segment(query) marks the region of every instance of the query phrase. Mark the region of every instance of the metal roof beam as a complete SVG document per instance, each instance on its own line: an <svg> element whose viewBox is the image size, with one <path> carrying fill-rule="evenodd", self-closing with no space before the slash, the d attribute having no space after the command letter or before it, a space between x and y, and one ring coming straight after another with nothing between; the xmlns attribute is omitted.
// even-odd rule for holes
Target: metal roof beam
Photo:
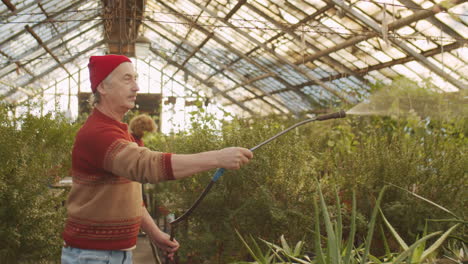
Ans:
<svg viewBox="0 0 468 264"><path fill-rule="evenodd" d="M298 65L315 60L321 57L356 44L374 37L379 36L379 32L370 33L366 35L360 35L353 37L338 44L332 47L322 50L296 61L295 64ZM427 10L420 10L406 17L392 22L388 24L388 29L389 31L398 29L405 26L422 19L426 19L442 11L443 7L439 5L434 5L431 9ZM451 0L451 3L458 3L467 0Z"/></svg>
<svg viewBox="0 0 468 264"><path fill-rule="evenodd" d="M77 58L88 52L93 49L105 43L104 42L103 40L102 40L85 49L74 56L71 57L63 62L65 64L69 63L73 61ZM54 65L54 66L50 68L43 72L38 76L33 77L33 78L23 85L21 86L27 86L42 77L39 76L42 76L46 75L50 73L59 67L59 65ZM0 97L0 101L12 94L17 90L15 88L13 91L11 90L5 95ZM33 96L28 98L32 98L40 94L41 93L37 93Z"/></svg>
<svg viewBox="0 0 468 264"><path fill-rule="evenodd" d="M329 3L325 3L327 4L323 7L319 9L314 13L306 17L295 24L285 28L284 30L271 38L264 42L266 44L271 42L279 38L288 33L293 32L299 27L305 24L323 14L333 7L333 5ZM257 50L262 48L258 46L245 54L249 55Z"/></svg>
<svg viewBox="0 0 468 264"><path fill-rule="evenodd" d="M189 55L182 63L181 66L184 67L192 57L194 57L201 48L211 39L212 35L213 34L209 35L199 44L199 45L195 47L190 42L190 46L193 48ZM186 40L188 36L188 32L186 35L187 37L183 38L181 42L177 45L176 49L173 54L174 54L178 51L177 50L181 48L182 44ZM178 73L180 69L178 69L172 74L172 78ZM165 69L166 68L168 64L167 64L161 69Z"/></svg>
<svg viewBox="0 0 468 264"><path fill-rule="evenodd" d="M15 5L8 0L2 0L2 1L8 8L11 12L15 12L17 10Z"/></svg>
<svg viewBox="0 0 468 264"><path fill-rule="evenodd" d="M75 82L76 83L78 82L73 78L71 74L68 70L62 63L59 59L43 42L39 36L33 31L29 25L26 25L25 27L28 32L34 37L39 44L40 45L47 51L59 65Z"/></svg>
<svg viewBox="0 0 468 264"><path fill-rule="evenodd" d="M74 56L71 57L63 62L64 65L73 61L80 56L85 53L103 44L105 42L102 40L92 45ZM40 74L40 76L37 76L26 83L25 82L24 86L28 85L32 83L38 79L42 77L39 77L42 76L46 75L50 73L59 67L61 66L57 64L57 65L54 66L45 71Z"/></svg>
<svg viewBox="0 0 468 264"><path fill-rule="evenodd" d="M43 6L39 1L38 3L37 3L39 7L45 16L49 19L52 17L47 13L47 12ZM57 27L54 23L51 23L52 26L57 34L60 35L60 32ZM70 56L71 54L71 53L69 49L65 45L65 50L67 51Z"/></svg>
<svg viewBox="0 0 468 264"><path fill-rule="evenodd" d="M456 79L448 74L431 62L425 57L418 53L409 46L403 42L394 38L388 38L392 43L399 47L403 50L408 54L414 57L423 65L430 70L434 72L449 82L456 87L460 89L468 89L467 85ZM341 0L327 0L331 1L337 5L357 19L369 27L380 35L383 29L375 22L369 19Z"/></svg>
<svg viewBox="0 0 468 264"><path fill-rule="evenodd" d="M309 16L308 16L297 23L286 28L286 29L264 42L266 44L271 42L281 37L287 33L291 31L292 32L301 25L306 23L329 10L333 5L329 3L327 3L327 5L321 8L314 13ZM246 53L245 55L248 56L256 51L261 48L257 45L256 47ZM241 60L241 56L239 58L235 60L228 65L226 66L229 68L236 64L237 62ZM225 69L219 69L221 70L217 71L208 78L209 79L213 77L224 70Z"/></svg>
<svg viewBox="0 0 468 264"><path fill-rule="evenodd" d="M212 89L215 94L218 93L222 94L224 97L252 115L254 115L254 112L243 104L239 102L219 89L208 83L199 76L196 74L187 69L182 67L181 65L174 61L169 58L169 57L165 56L155 49L151 48L149 49L156 55L162 58L168 62L181 70L185 72L204 85L209 88Z"/></svg>
<svg viewBox="0 0 468 264"><path fill-rule="evenodd" d="M86 33L91 30L97 27L102 25L102 23L99 23L87 29L61 43L58 47L60 47L65 44L81 35ZM38 45L38 46L19 55L16 60L10 59L10 61L14 61L17 63L24 57L36 51L42 47ZM82 21L81 23L74 27L70 28L65 32L62 33L62 36L77 29L78 28L82 25L88 22L86 21ZM58 39L62 37L58 35L44 42L45 45L48 45ZM25 63L21 64L22 67L29 73L29 72L25 67L27 64L41 56L42 56L42 54L31 60L29 60ZM1 78L9 74L14 71L10 71L2 75L0 75L0 79ZM34 77L34 76L35 75L31 74L30 75Z"/></svg>
<svg viewBox="0 0 468 264"><path fill-rule="evenodd" d="M301 37L294 33L294 31L287 28L283 26L275 20L269 16L268 16L256 7L249 3L247 3L246 6L253 11L266 19L271 23L280 28L288 34L298 41L303 41ZM329 64L335 68L343 70L346 74L355 76L356 78L365 83L367 82L367 81L359 76L354 74L352 70L345 66L344 64L340 63L328 55L321 58L325 63ZM312 49L316 52L320 51L321 50L314 45L307 41L303 42L307 45L307 47Z"/></svg>
<svg viewBox="0 0 468 264"><path fill-rule="evenodd" d="M258 63L251 58L234 48L220 38L215 35L213 37L214 40L238 56L242 58L255 66L265 72L271 72L274 74L274 78L284 85L288 87L292 91L297 93L305 102L310 103L312 101L316 104L318 104L317 100L305 94L299 90L295 90L293 86L283 79L282 77L263 66ZM157 0L167 8L181 16L187 21L191 22L191 20L184 16L183 16L175 10L168 6L160 0ZM205 34L210 34L209 31L200 26L196 25L199 30Z"/></svg>
<svg viewBox="0 0 468 264"><path fill-rule="evenodd" d="M185 59L181 65L183 68L190 58L194 56L197 52L201 53L203 57L207 57L212 62L217 64L222 68L226 67L225 66L221 64L214 59L210 56L206 54L203 54L200 50L205 43L211 38L213 34L212 34L206 38L201 44L194 48L190 55ZM224 90L222 92L226 93L235 89L236 88L250 84L256 81L256 80L250 82L247 80L244 85L237 84L235 87ZM284 113L284 111L262 98L262 102L263 101L268 104L272 107L275 108L281 112ZM239 78L243 79L244 77L241 76L236 72L232 70L228 70ZM255 95L256 96L257 94L250 90L244 87L247 91ZM265 92L259 88L255 87L256 88L263 94L265 94ZM173 78L176 74L176 73L182 68L178 68L178 69L172 76ZM278 103L282 103L273 98L272 96L271 98ZM267 75L272 76L272 73L267 73ZM193 47L190 43L189 45ZM207 81L206 78L205 81Z"/></svg>
<svg viewBox="0 0 468 264"><path fill-rule="evenodd" d="M33 74L26 68L25 68L23 64L22 64L18 61L14 61L9 55L4 52L0 50L0 54L7 58L9 62L13 62L13 60L16 65L17 65L17 69L15 70L18 70L18 68L23 68L29 75L34 76L34 74ZM13 71L15 71L14 69Z"/></svg>
<svg viewBox="0 0 468 264"><path fill-rule="evenodd" d="M227 67L227 66L220 63L215 59L211 56L200 51L199 52L203 58L208 58L211 62L216 64L220 67L222 68ZM274 105L262 98L262 102L263 101L268 104L272 107L275 108L281 112L283 113L285 112L278 107L279 106ZM194 47L194 45L184 38L181 38L182 43L184 43L191 47ZM241 79L244 79L245 77L239 75L238 73L231 69L226 69L230 72L231 72ZM290 110L288 107L278 100L273 97L270 97L272 100ZM174 36L179 37L175 33L170 30L170 29L163 27L167 32L168 33L173 35ZM263 94L268 96L264 91L259 88L255 86L251 85L253 87ZM226 75L223 72L223 76L224 76L230 80L235 83L238 83L238 81L234 80L230 77ZM148 28L154 31L158 34L162 36L164 36L163 35L151 27L147 25L144 23ZM258 95L249 89L245 88L246 90L256 96ZM152 21L152 22L161 26L160 23L156 22L157 21ZM212 69L216 69L216 68L210 65L209 65ZM172 80L175 75L174 73L171 78ZM203 81L208 82L208 78ZM177 72L181 69L179 68L178 68L176 72ZM182 64L183 67L186 64ZM169 40L167 40L171 42L173 41ZM223 92L227 92L226 90ZM148 18L151 20L153 19ZM269 74L272 75L272 73Z"/></svg>
<svg viewBox="0 0 468 264"><path fill-rule="evenodd" d="M363 76L369 72L386 68L396 65L401 64L415 60L415 58L411 56L407 57L380 64L375 65L367 68L359 69L355 70L356 74ZM450 44L446 45L441 48L435 48L422 53L421 54L422 56L429 57L439 54L443 52L448 52L455 49L462 47L462 43L457 42ZM323 78L322 77L322 81L331 81L345 77L349 77L342 74L337 74L329 77ZM307 86L316 85L316 82L310 81L296 86L296 88L301 89ZM287 89L281 89L274 91L269 94L274 94L287 91ZM250 101L248 100L259 99L257 98L248 99L241 101L243 102Z"/></svg>
<svg viewBox="0 0 468 264"><path fill-rule="evenodd" d="M375 65L366 68L355 70L356 74L363 76L369 72L382 69L409 62L415 60L415 58L411 56L406 57L402 58L383 63ZM429 50L421 53L422 56L427 57L431 57L435 55L439 54L443 52L448 52L455 49L459 48L463 46L460 42L456 42L447 45ZM325 78L331 81L345 77L347 77L340 74L338 74ZM315 83L309 82L297 86L298 88L302 88L311 85L315 85Z"/></svg>
<svg viewBox="0 0 468 264"><path fill-rule="evenodd" d="M293 63L288 60L287 58L280 55L274 51L265 44L258 41L254 38L245 32L240 30L228 21L221 21L225 24L230 27L238 33L240 34L256 45L262 47L266 51L279 60L283 63L286 64L304 76L315 81L325 90L329 92L335 96L339 98L346 103L351 103L344 95L328 86L327 84L323 83L320 79L313 75L303 70ZM188 0L192 3L205 11L211 15L211 16L216 17L215 13L205 7L200 5L192 0ZM299 93L306 95L302 91Z"/></svg>
<svg viewBox="0 0 468 264"><path fill-rule="evenodd" d="M181 66L185 66L192 57L200 51L203 47L211 38L213 34L209 35L200 43L200 44L193 48L193 49L187 58L182 62Z"/></svg>
<svg viewBox="0 0 468 264"><path fill-rule="evenodd" d="M183 40L188 39L189 36L192 31L194 23L195 24L196 24L201 14L202 13L200 13L195 20L196 21L193 21L186 33L184 38L182 38ZM182 44L184 43L183 41L174 45L177 47L175 49L173 53L172 51L173 56L182 48ZM163 70L170 64L168 63L162 67L162 71ZM207 42L211 37L211 35L207 35ZM179 69L173 74L173 78L175 75L179 70ZM151 18L150 20L154 22ZM163 28L165 28L164 26ZM173 35L175 35L174 33Z"/></svg>
<svg viewBox="0 0 468 264"><path fill-rule="evenodd" d="M271 73L267 73L248 79L247 79L243 82L235 85L235 86L224 90L225 92L229 92L241 87L245 86L250 85L255 82L271 77L273 77L275 76ZM262 92L264 93L263 90ZM227 70L229 70L228 68Z"/></svg>
<svg viewBox="0 0 468 264"><path fill-rule="evenodd" d="M217 42L224 47L238 56L265 72L269 72L273 73L275 79L279 81L279 82L287 87L292 91L296 92L305 102L310 103L312 102L319 105L315 98L310 97L299 90L295 90L293 86L283 79L278 74L273 72L267 68L261 65L249 57L231 46L220 38L213 34L213 40ZM166 4L164 1L158 0L159 3L168 9L172 12L180 16L189 23L193 24L193 22L193 21ZM196 24L194 25L198 30L206 35L212 34L208 30Z"/></svg>
<svg viewBox="0 0 468 264"><path fill-rule="evenodd" d="M460 34L445 24L440 21L439 19L432 15L426 18L427 21L436 26L448 35L455 39L460 38L464 38ZM411 0L398 0L406 6L410 8L420 9L423 8ZM453 0L448 2L448 4L452 4L456 5L462 3L467 1L465 0L461 0L455 1ZM446 9L444 8L439 5L435 5L435 7L442 9L440 10L442 11Z"/></svg>
<svg viewBox="0 0 468 264"><path fill-rule="evenodd" d="M31 29L33 29L38 26L45 23L50 23L50 21L54 21L52 19L61 14L64 13L73 8L80 6L85 0L80 0L82 1L75 2L75 3L60 10L55 13L48 18L45 19L31 26ZM26 29L24 29L12 35L6 39L1 42L0 45L1 46L10 41L27 32Z"/></svg>
<svg viewBox="0 0 468 264"><path fill-rule="evenodd" d="M182 64L183 67L188 61L193 56L211 39L214 33L207 35L207 36L203 42L190 54ZM224 18L224 20L227 20L235 14L238 10L246 1L247 0L240 0L234 7ZM188 32L187 32L185 40L188 36L189 35L192 28L192 26ZM181 44L179 45L178 45L174 53L176 53L179 48L180 48ZM172 75L174 76L176 75L179 70L178 70ZM198 19L198 17L197 16L197 20L193 21L196 23ZM166 66L162 67L165 68Z"/></svg>
<svg viewBox="0 0 468 264"><path fill-rule="evenodd" d="M186 59L182 64L183 67L188 61L193 56L209 41L214 34L214 33L209 34L211 35L207 35L206 39L194 50L192 52ZM233 9L231 9L229 13L222 19L226 20L229 20L240 8L246 1L247 0L240 0ZM177 72L173 74L175 75ZM188 37L188 32L187 35Z"/></svg>
<svg viewBox="0 0 468 264"><path fill-rule="evenodd" d="M242 6L243 5L248 1L246 0L239 0L237 3L229 12L223 19L224 21L228 21Z"/></svg>

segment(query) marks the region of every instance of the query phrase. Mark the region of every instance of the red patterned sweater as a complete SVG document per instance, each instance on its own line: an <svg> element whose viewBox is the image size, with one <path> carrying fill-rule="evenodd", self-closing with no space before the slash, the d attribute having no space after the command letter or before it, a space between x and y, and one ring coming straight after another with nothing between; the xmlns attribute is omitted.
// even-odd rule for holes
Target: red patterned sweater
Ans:
<svg viewBox="0 0 468 264"><path fill-rule="evenodd" d="M117 121L107 116L95 109L76 136L72 154L72 172L73 184L67 200L67 218L63 235L66 244L73 247L85 249L114 250L127 249L135 246L137 237L141 222L143 210L141 188L141 183L152 183L174 179L171 164L171 154L155 152L143 147L139 147L129 132L126 124Z"/></svg>

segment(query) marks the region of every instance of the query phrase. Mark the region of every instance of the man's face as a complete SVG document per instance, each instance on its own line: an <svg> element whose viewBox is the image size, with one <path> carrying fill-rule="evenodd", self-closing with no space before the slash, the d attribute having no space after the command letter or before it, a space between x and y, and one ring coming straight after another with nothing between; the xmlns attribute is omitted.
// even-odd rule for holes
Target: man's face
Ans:
<svg viewBox="0 0 468 264"><path fill-rule="evenodd" d="M137 93L139 89L137 82L137 78L138 76L133 67L132 63L128 62L124 62L117 67L101 84L98 88L101 94L103 100L107 102L112 106L118 108L125 108L127 111L135 106L135 102Z"/></svg>

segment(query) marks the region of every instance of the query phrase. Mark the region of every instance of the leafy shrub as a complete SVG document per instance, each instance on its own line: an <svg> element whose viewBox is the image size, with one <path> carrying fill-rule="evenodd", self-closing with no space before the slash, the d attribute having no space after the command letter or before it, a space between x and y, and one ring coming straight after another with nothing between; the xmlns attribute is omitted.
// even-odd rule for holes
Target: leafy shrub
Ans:
<svg viewBox="0 0 468 264"><path fill-rule="evenodd" d="M338 187L345 204L350 202L351 189L356 189L359 202L357 216L357 243L363 242L365 235L365 227L370 217L373 198L386 183L391 183L413 191L463 216L466 200L466 190L460 187L466 183L467 162L466 157L466 124L464 120L430 120L411 116L407 118L395 119L391 117L353 117L310 124L296 129L255 151L255 157L250 164L238 171L227 171L186 223L177 226L178 240L182 243L181 256L190 255L194 262L208 260L212 263L226 263L247 253L236 240L234 229L272 242L283 234L289 240L298 241L309 231L314 218L312 194L316 189L315 178L321 179L325 200L334 201L334 185ZM190 131L169 136L153 135L146 145L157 150L178 153L191 153L231 146L242 146L251 148L296 122L293 118L266 117L249 119L235 119L216 131L210 125L212 117L199 120ZM414 241L423 231L426 218L447 218L446 214L410 197L405 193L395 188L388 190L382 205L383 212L405 240ZM179 215L192 205L212 176L213 171L180 181L156 185L155 190L158 200ZM444 229L448 223L430 225L433 229ZM372 253L378 254L379 241L375 241ZM344 218L344 229L349 228L349 222ZM461 228L459 235L467 237Z"/></svg>
<svg viewBox="0 0 468 264"><path fill-rule="evenodd" d="M62 117L54 118L50 115L39 117L25 115L18 118L13 117L6 107L0 106L0 158L1 164L0 173L0 258L2 263L20 263L27 262L40 263L50 260L58 260L62 242L61 235L65 214L65 210L61 203L65 200L65 193L56 190L52 190L49 186L64 176L68 176L68 170L70 166L71 148L76 130L76 126L68 124Z"/></svg>

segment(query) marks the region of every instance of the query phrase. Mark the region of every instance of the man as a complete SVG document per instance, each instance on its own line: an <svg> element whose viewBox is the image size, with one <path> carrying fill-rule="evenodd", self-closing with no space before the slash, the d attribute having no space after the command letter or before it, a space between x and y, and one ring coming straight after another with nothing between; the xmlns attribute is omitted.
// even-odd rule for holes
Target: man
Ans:
<svg viewBox="0 0 468 264"><path fill-rule="evenodd" d="M129 58L119 55L106 55L104 56L91 56L89 64L91 87L96 98L94 110L76 136L72 154L72 170L73 184L67 200L67 218L63 235L65 245L62 250L62 264L81 263L132 263L131 250L135 248L139 227L143 229L154 244L167 253L171 259L179 247L178 241L170 241L169 235L164 233L158 228L142 203L141 183L155 183L160 181L181 179L198 173L216 168L238 169L254 156L248 149L235 147L193 154L180 155L176 154L155 152L137 145L133 137L129 134L127 125L121 122L126 112L134 107L137 93L139 89L136 81L137 75Z"/></svg>

